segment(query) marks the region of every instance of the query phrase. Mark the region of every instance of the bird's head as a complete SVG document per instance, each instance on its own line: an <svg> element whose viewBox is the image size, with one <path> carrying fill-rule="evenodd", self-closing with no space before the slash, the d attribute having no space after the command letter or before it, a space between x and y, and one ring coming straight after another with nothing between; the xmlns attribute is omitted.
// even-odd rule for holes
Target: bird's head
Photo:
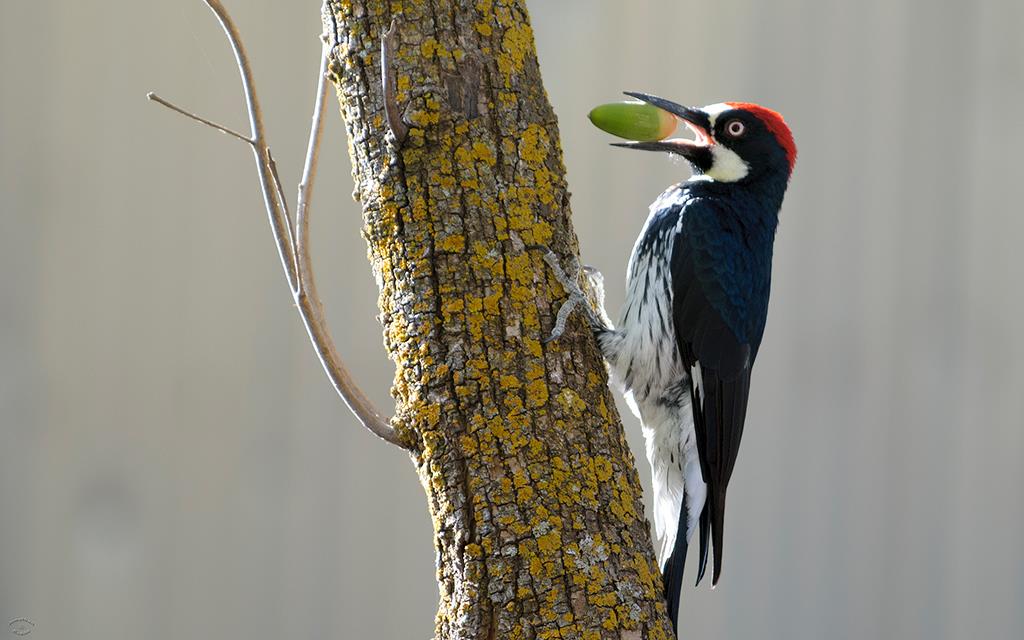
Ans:
<svg viewBox="0 0 1024 640"><path fill-rule="evenodd" d="M680 138L651 142L613 143L617 146L634 149L669 152L683 156L693 167L696 177L723 183L752 182L767 179L788 180L795 163L797 152L791 131L780 114L770 109L751 103L729 102L698 108L686 107L658 97L635 92L625 94L660 108L679 118L694 134L694 140Z"/></svg>

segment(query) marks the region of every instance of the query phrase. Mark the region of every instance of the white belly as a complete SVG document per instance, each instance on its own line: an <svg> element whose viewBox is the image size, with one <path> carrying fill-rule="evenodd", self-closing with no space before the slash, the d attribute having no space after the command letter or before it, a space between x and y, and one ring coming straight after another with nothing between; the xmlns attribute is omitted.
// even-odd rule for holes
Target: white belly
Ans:
<svg viewBox="0 0 1024 640"><path fill-rule="evenodd" d="M678 350L673 322L670 271L666 252L649 252L646 257L633 256L628 273L626 303L620 323L611 336L602 341L602 348L611 366L613 378L622 388L628 403L641 422L652 473L655 533L659 541L659 561L663 563L673 550L684 498L687 508L686 536L688 540L696 528L706 495L706 488L699 466L687 373Z"/></svg>
<svg viewBox="0 0 1024 640"><path fill-rule="evenodd" d="M688 393L686 372L676 343L672 312L671 281L667 261L640 258L631 267L627 287L625 308L617 330L617 340L615 358L611 360L614 377L638 404L658 403L670 404L678 402Z"/></svg>

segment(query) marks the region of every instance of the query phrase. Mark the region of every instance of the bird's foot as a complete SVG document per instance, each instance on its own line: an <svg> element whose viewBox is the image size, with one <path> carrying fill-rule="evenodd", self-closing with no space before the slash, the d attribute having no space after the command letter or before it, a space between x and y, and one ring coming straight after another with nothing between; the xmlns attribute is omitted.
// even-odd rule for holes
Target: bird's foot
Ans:
<svg viewBox="0 0 1024 640"><path fill-rule="evenodd" d="M541 245L532 245L528 247L543 252L543 259L551 270L554 277L562 286L568 297L558 310L555 323L550 336L541 341L546 344L563 336L569 317L578 305L582 308L592 328L604 327L606 323L599 313L595 309L595 297L603 306L603 278L599 271L591 267L580 267L578 260L574 256L569 258L568 269L572 276L562 266L556 254L548 247ZM589 283L600 288L593 295L589 295L579 286L578 281L581 272L586 274Z"/></svg>

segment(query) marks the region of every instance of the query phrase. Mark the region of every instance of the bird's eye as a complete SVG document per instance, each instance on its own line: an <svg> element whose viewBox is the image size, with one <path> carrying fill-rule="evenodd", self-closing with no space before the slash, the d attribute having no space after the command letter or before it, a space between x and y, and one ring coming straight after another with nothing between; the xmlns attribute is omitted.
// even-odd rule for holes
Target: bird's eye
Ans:
<svg viewBox="0 0 1024 640"><path fill-rule="evenodd" d="M745 127L744 123L739 120L732 120L726 124L726 131L730 136L735 137L742 136L745 132L746 127Z"/></svg>

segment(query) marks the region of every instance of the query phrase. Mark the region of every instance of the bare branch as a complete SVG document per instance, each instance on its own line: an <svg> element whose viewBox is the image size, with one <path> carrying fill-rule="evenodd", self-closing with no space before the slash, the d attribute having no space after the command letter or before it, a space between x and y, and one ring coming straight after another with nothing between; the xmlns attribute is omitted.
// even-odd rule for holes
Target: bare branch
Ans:
<svg viewBox="0 0 1024 640"><path fill-rule="evenodd" d="M147 98L164 106L171 110L176 112L198 122L211 127L221 132L234 137L253 146L254 141L248 137L232 129L201 117L178 106L162 98L153 92L148 92Z"/></svg>
<svg viewBox="0 0 1024 640"><path fill-rule="evenodd" d="M307 210L314 184L319 160L319 154L324 126L323 110L327 96L327 75L331 45L325 41L323 48L318 78L317 90L312 117L311 129L303 171L298 190L297 203L297 228L305 230L305 234L308 238L308 220L304 220L307 216ZM302 244L306 244L303 234L299 234L298 241Z"/></svg>
<svg viewBox="0 0 1024 640"><path fill-rule="evenodd" d="M408 134L408 127L402 119L400 110L397 104L396 91L396 80L393 76L392 66L395 53L395 40L397 24L397 20L393 19L389 28L382 36L381 45L381 78L384 97L384 109L389 127L394 135L399 146L403 143Z"/></svg>
<svg viewBox="0 0 1024 640"><path fill-rule="evenodd" d="M283 185L280 178L276 162L268 145L266 148L266 161L269 167L278 200L283 210L283 214L285 218L285 228L287 232L287 243L295 252L296 242L294 235L294 221L289 210L288 203L284 191ZM295 287L292 291L293 295L297 293L298 281L298 267L297 262L293 267L296 276L295 281ZM297 260L294 255L293 259Z"/></svg>
<svg viewBox="0 0 1024 640"><path fill-rule="evenodd" d="M183 115L247 142L253 149L265 205L286 278L314 348L327 374L339 395L363 426L382 439L403 448L407 448L391 425L356 384L338 354L325 322L322 304L316 290L309 250L308 210L316 171L323 128L323 108L327 93L326 77L329 47L325 42L321 61L309 144L299 191L296 222L293 228L278 171L266 140L262 111L254 86L250 62L236 26L220 0L203 0L217 18L230 43L239 69L250 122L251 138L180 108L152 93L148 94L149 98Z"/></svg>
<svg viewBox="0 0 1024 640"><path fill-rule="evenodd" d="M203 0L216 16L230 44L238 66L250 122L253 144L253 149L265 204L272 227L280 258L292 291L297 290L297 272L295 267L294 248L288 241L290 231L283 204L278 197L276 188L273 182L272 170L267 159L268 150L261 106L254 86L250 62L239 33L237 27L220 0Z"/></svg>
<svg viewBox="0 0 1024 640"><path fill-rule="evenodd" d="M330 46L325 42L318 77L317 96L314 105L310 135L301 182L298 189L296 227L296 248L299 288L295 296L307 331L323 367L339 395L364 426L377 436L400 447L407 448L396 432L357 385L337 352L329 331L320 297L317 292L311 258L309 224L310 201L315 180L324 125L323 109L327 96L326 77Z"/></svg>

